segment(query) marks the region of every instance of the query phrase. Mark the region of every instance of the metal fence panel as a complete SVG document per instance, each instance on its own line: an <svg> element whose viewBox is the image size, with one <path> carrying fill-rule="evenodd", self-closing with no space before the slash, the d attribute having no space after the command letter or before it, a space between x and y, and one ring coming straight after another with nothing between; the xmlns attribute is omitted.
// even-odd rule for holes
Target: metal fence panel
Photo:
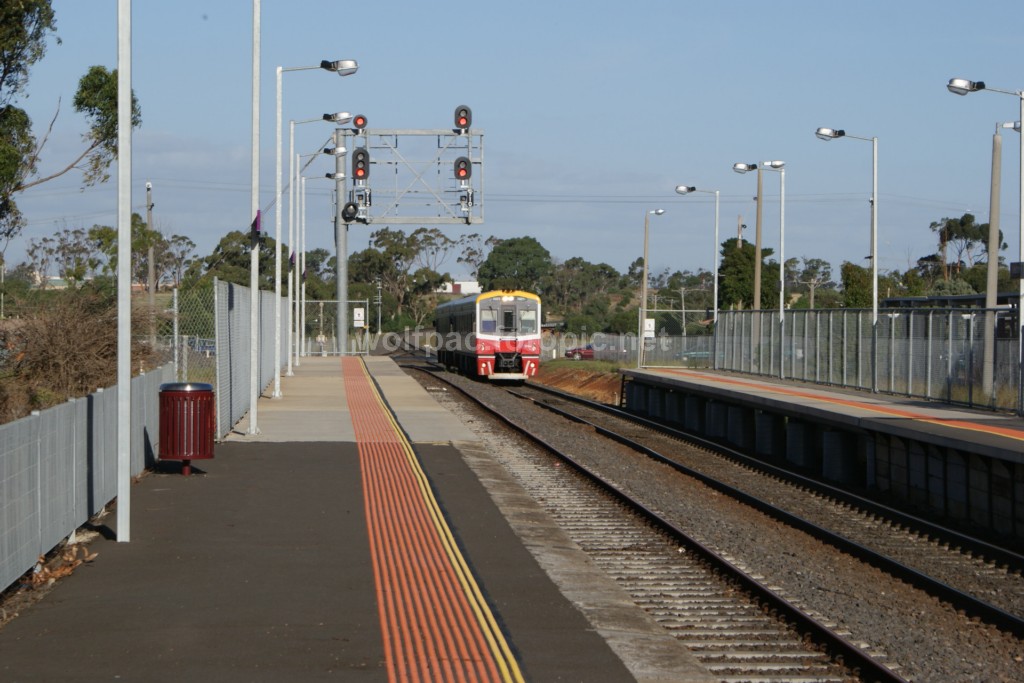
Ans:
<svg viewBox="0 0 1024 683"><path fill-rule="evenodd" d="M117 388L108 388L92 394L0 426L0 590L5 589L33 566L39 556L46 553L117 496ZM173 363L132 379L131 476L137 475L158 450L159 420L159 385L174 379Z"/></svg>
<svg viewBox="0 0 1024 683"><path fill-rule="evenodd" d="M777 311L720 311L715 343L718 368L737 372L780 377L968 405L1019 411L1018 398L1020 375L1017 339L995 339L993 386L990 396L983 389L984 331L985 310L975 309L886 309L879 314L876 327L872 325L872 311L837 309L812 311L786 311L784 324L780 326Z"/></svg>

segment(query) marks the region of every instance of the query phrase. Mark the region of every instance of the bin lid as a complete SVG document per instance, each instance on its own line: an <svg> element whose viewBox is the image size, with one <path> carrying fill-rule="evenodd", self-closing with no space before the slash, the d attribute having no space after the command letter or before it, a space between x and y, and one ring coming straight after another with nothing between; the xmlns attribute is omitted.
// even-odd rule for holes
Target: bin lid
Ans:
<svg viewBox="0 0 1024 683"><path fill-rule="evenodd" d="M164 383L166 384L161 384L159 388L160 392L167 391L180 391L184 392L203 391L213 391L213 385L206 383Z"/></svg>

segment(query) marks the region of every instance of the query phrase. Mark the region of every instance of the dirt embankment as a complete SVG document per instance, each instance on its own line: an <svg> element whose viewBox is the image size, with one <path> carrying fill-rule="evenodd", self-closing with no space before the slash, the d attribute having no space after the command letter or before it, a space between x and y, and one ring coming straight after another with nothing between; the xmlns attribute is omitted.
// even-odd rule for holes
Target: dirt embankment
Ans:
<svg viewBox="0 0 1024 683"><path fill-rule="evenodd" d="M581 362L580 367L570 367L560 364L553 367L542 364L537 375L531 381L601 402L615 405L619 404L619 395L621 391L621 375L613 372L601 372L586 368Z"/></svg>

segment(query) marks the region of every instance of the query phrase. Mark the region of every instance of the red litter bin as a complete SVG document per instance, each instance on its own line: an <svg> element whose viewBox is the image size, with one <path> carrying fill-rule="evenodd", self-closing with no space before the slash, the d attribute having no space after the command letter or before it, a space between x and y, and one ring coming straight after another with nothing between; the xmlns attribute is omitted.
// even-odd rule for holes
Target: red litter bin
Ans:
<svg viewBox="0 0 1024 683"><path fill-rule="evenodd" d="M159 395L160 405L160 460L182 460L182 475L191 475L191 459L213 459L215 431L215 407L213 386L205 383L167 383L160 386Z"/></svg>

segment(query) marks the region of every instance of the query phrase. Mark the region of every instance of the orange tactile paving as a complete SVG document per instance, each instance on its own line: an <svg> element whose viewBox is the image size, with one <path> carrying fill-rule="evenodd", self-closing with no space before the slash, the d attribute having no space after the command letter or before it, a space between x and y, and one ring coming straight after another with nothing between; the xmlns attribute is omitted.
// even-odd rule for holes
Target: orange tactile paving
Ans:
<svg viewBox="0 0 1024 683"><path fill-rule="evenodd" d="M361 359L347 356L342 361L346 394L359 452L366 514L386 663L389 681L403 683L524 681L518 665L457 546L410 444L386 408Z"/></svg>
<svg viewBox="0 0 1024 683"><path fill-rule="evenodd" d="M817 401L861 409L889 416L905 418L927 423L965 430L998 435L1017 440L1024 441L1024 433L1016 429L970 422L959 418L941 418L910 410L860 401L852 398L843 398L836 396L825 396L819 393L814 393L788 387L763 384L755 384L737 379L694 374L684 371L668 370L667 373L708 382L745 387L755 387L759 390L782 395L812 399Z"/></svg>

